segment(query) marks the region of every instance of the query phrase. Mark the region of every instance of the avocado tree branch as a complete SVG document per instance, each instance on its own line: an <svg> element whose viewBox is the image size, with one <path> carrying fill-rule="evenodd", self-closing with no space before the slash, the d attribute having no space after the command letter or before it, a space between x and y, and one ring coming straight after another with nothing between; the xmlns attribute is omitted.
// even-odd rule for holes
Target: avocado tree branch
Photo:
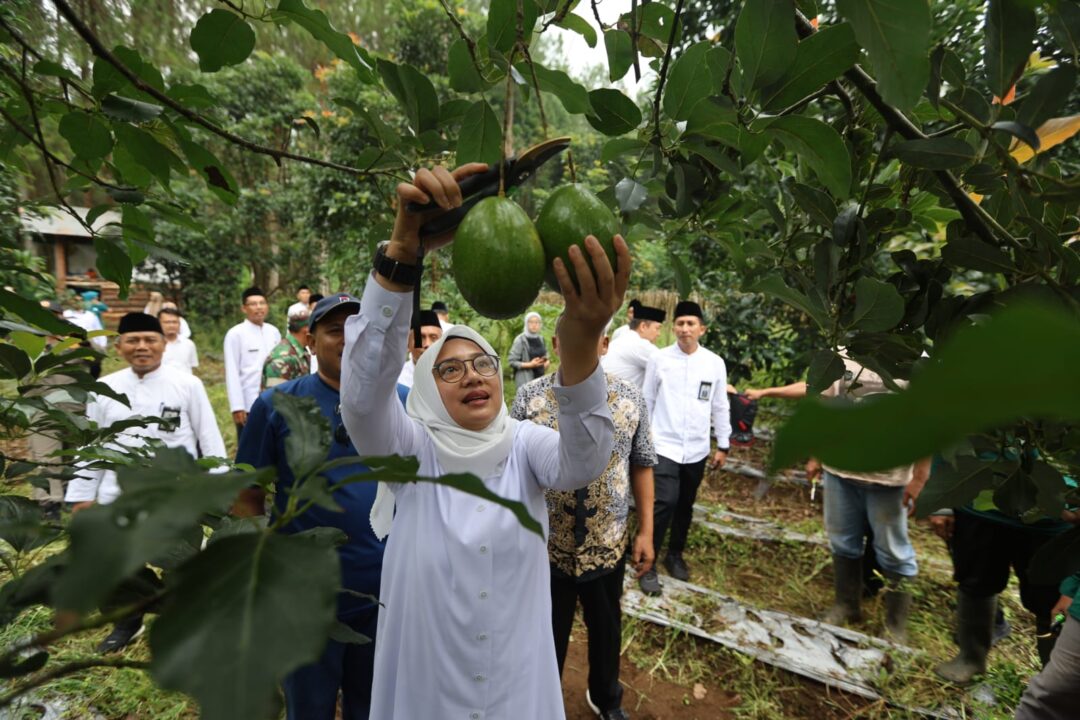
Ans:
<svg viewBox="0 0 1080 720"><path fill-rule="evenodd" d="M657 83L657 89L653 105L654 138L658 145L661 141L660 122L660 112L662 95L667 76L676 33L683 9L684 0L678 0L674 14L671 28Z"/></svg>
<svg viewBox="0 0 1080 720"><path fill-rule="evenodd" d="M1012 244L1017 241L988 212L969 197L950 170L938 170L932 172L963 218L969 229L986 242L996 246L1001 240ZM907 140L926 139L926 135L899 110L886 102L878 91L876 81L859 66L855 65L843 75L866 99L879 113L894 133ZM801 12L795 11L796 30L803 39L817 31Z"/></svg>
<svg viewBox="0 0 1080 720"><path fill-rule="evenodd" d="M115 56L73 10L66 0L52 0L58 11L90 48L94 55L110 64L136 88L177 113L182 117L233 144L254 153L271 157L277 164L286 159L340 171L360 176L371 175L394 175L387 171L366 170L322 159L273 148L253 142L222 128L199 113L195 112L146 82Z"/></svg>

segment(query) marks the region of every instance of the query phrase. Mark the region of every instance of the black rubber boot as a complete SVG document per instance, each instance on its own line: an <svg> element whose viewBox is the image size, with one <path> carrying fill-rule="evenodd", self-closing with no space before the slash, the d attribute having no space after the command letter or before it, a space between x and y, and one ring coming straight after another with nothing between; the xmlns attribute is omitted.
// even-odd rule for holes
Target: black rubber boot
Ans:
<svg viewBox="0 0 1080 720"><path fill-rule="evenodd" d="M935 672L944 679L958 685L969 685L975 676L985 672L987 657L990 649L996 610L996 596L982 597L974 597L960 590L958 595L957 624L957 644L960 650L953 659L936 667Z"/></svg>
<svg viewBox="0 0 1080 720"><path fill-rule="evenodd" d="M904 589L908 578L904 576L888 571L882 571L887 583L884 598L886 616L885 621L886 630L889 636L894 642L903 643L907 642L907 627L913 600L912 595Z"/></svg>
<svg viewBox="0 0 1080 720"><path fill-rule="evenodd" d="M835 597L834 604L821 619L825 622L836 626L859 621L861 617L860 605L862 592L863 572L863 563L862 558L844 558L833 554L833 562Z"/></svg>

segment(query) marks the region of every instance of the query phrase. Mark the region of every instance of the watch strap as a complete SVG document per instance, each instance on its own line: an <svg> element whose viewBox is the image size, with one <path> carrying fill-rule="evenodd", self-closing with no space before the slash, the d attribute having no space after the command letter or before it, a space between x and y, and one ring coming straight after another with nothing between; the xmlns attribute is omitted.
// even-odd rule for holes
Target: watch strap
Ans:
<svg viewBox="0 0 1080 720"><path fill-rule="evenodd" d="M385 250L385 244L380 244L373 260L373 268L375 272L392 282L417 287L420 277L420 265L404 263L388 256Z"/></svg>

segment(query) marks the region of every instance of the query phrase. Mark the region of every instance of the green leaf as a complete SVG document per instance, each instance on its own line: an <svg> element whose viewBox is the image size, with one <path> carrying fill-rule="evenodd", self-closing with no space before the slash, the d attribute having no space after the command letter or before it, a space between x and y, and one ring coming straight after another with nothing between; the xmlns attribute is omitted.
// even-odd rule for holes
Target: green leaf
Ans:
<svg viewBox="0 0 1080 720"><path fill-rule="evenodd" d="M732 56L731 52L722 46L716 45L710 49L706 55L706 62L709 67L713 82L713 93L719 95L725 93L725 87L732 64Z"/></svg>
<svg viewBox="0 0 1080 720"><path fill-rule="evenodd" d="M1073 2L1057 2L1047 6L1048 20L1048 25L1054 38L1064 51L1072 55L1075 61L1080 55L1080 6Z"/></svg>
<svg viewBox="0 0 1080 720"><path fill-rule="evenodd" d="M737 126L738 118L737 112L729 99L723 96L711 96L703 99L696 103L690 111L684 132L685 136L699 135L718 140L723 143L737 148L739 135Z"/></svg>
<svg viewBox="0 0 1080 720"><path fill-rule="evenodd" d="M67 68L60 64L50 60L43 59L35 63L32 69L34 73L47 76L59 77L74 83L81 83L80 78Z"/></svg>
<svg viewBox="0 0 1080 720"><path fill-rule="evenodd" d="M214 194L224 202L231 205L236 203L239 197L239 189L236 181L226 166L219 161L213 154L202 145L182 138L178 138L180 148L188 162L200 175Z"/></svg>
<svg viewBox="0 0 1080 720"><path fill-rule="evenodd" d="M1013 121L999 121L991 125L992 129L1005 132L1025 143L1034 151L1038 151L1040 144L1040 140L1034 129L1026 125Z"/></svg>
<svg viewBox="0 0 1080 720"><path fill-rule="evenodd" d="M374 640L356 631L341 621L335 621L329 632L330 639L340 643L362 645L368 644Z"/></svg>
<svg viewBox="0 0 1080 720"><path fill-rule="evenodd" d="M109 61L99 57L94 63L92 74L93 79L92 94L98 98L103 98L108 94L123 90L127 94L145 96L142 92L134 88L128 78L124 75ZM136 50L121 45L113 48L112 52L116 59L146 84L159 90L164 90L164 81L160 71L144 60Z"/></svg>
<svg viewBox="0 0 1080 720"><path fill-rule="evenodd" d="M191 84L179 83L171 86L167 92L169 97L193 109L203 109L213 107L217 104L217 100L212 96L207 88L198 84Z"/></svg>
<svg viewBox="0 0 1080 720"><path fill-rule="evenodd" d="M740 61L746 88L758 88L777 81L789 68L795 60L798 40L794 21L794 6L792 0L758 0L744 3L736 24L735 33L736 55Z"/></svg>
<svg viewBox="0 0 1080 720"><path fill-rule="evenodd" d="M45 524L41 508L38 503L25 497L16 495L0 495L0 538L9 545L17 553L24 553L48 545L58 538L62 532L59 527ZM27 371L29 371L29 359L26 357ZM11 346L3 346L12 350Z"/></svg>
<svg viewBox="0 0 1080 720"><path fill-rule="evenodd" d="M111 150L113 146L113 139L108 127L94 114L77 110L68 113L61 118L58 127L61 136L65 138L74 153L79 157L89 160L104 158Z"/></svg>
<svg viewBox="0 0 1080 720"><path fill-rule="evenodd" d="M35 301L0 287L0 307L7 311L6 317L9 319L13 316L21 321L38 327L50 333L61 337L72 336L85 337L86 331L58 317Z"/></svg>
<svg viewBox="0 0 1080 720"><path fill-rule="evenodd" d="M632 65L635 52L630 34L624 31L615 29L604 31L604 38L609 68L609 78L612 83L624 77Z"/></svg>
<svg viewBox="0 0 1080 720"><path fill-rule="evenodd" d="M126 122L146 122L154 119L161 114L164 108L159 105L147 103L116 95L108 95L101 101L101 108L104 114L115 120Z"/></svg>
<svg viewBox="0 0 1080 720"><path fill-rule="evenodd" d="M272 407L285 421L289 432L285 439L285 452L289 467L298 483L306 478L325 462L330 445L331 433L328 421L313 398L297 396L287 393L274 393L271 397Z"/></svg>
<svg viewBox="0 0 1080 720"><path fill-rule="evenodd" d="M435 129L438 124L439 101L431 80L412 65L404 64L396 64L380 58L377 62L378 71L386 86L399 102L405 111L414 132L419 135L425 131Z"/></svg>
<svg viewBox="0 0 1080 720"><path fill-rule="evenodd" d="M58 608L86 613L100 606L118 584L174 545L208 512L220 512L227 508L242 488L247 487L254 476L250 473L207 474L184 449L157 449L151 467L122 467L117 472L123 493L109 505L96 505L73 516L69 526L71 561L54 588L53 599Z"/></svg>
<svg viewBox="0 0 1080 720"><path fill-rule="evenodd" d="M691 110L697 103L710 95L712 88L712 75L705 57L711 47L711 42L703 41L689 47L672 63L664 90L662 107L665 113L674 120L686 120L690 115Z"/></svg>
<svg viewBox="0 0 1080 720"><path fill-rule="evenodd" d="M982 491L991 487L995 481L991 464L969 455L956 457L955 466L943 462L935 463L928 481L917 500L916 509L916 518L924 518L941 509L964 507L974 500Z"/></svg>
<svg viewBox="0 0 1080 720"><path fill-rule="evenodd" d="M1068 99L1076 84L1076 68L1069 64L1060 64L1040 77L1024 98L1016 115L1016 122L1031 128L1038 128L1046 121L1056 116Z"/></svg>
<svg viewBox="0 0 1080 720"><path fill-rule="evenodd" d="M374 84L376 79L370 59L364 51L356 45L348 35L336 30L322 11L307 7L302 0L281 0L272 15L276 21L287 21L297 24L309 33L312 37L321 42L337 57L353 67L361 81L367 84Z"/></svg>
<svg viewBox="0 0 1080 720"><path fill-rule="evenodd" d="M535 70L537 81L541 91L553 94L558 98L567 112L573 114L587 114L593 112L587 89L572 79L567 73L557 70L552 70L534 62L532 66ZM522 75L531 81L531 72L526 63L521 63L516 66Z"/></svg>
<svg viewBox="0 0 1080 720"><path fill-rule="evenodd" d="M151 172L163 186L169 187L171 169L175 167L184 168L183 162L167 147L161 143L151 134L137 127L126 124L115 124L114 129L117 140L131 156L134 160Z"/></svg>
<svg viewBox="0 0 1080 720"><path fill-rule="evenodd" d="M649 197L648 189L644 186L631 178L623 178L615 185L615 196L621 213L630 213L639 209Z"/></svg>
<svg viewBox="0 0 1080 720"><path fill-rule="evenodd" d="M773 296L805 313L822 328L830 327L830 320L825 308L820 301L788 286L779 274L772 273L753 284L749 289L752 292L759 292Z"/></svg>
<svg viewBox="0 0 1080 720"><path fill-rule="evenodd" d="M790 190L795 201L810 217L812 221L826 228L832 228L837 215L837 208L835 203L829 195L822 190L800 183L794 182L790 185Z"/></svg>
<svg viewBox="0 0 1080 720"><path fill-rule="evenodd" d="M850 69L858 61L859 49L850 23L841 23L822 29L799 42L794 62L777 81L763 88L761 92L762 106L767 110L777 110L793 105L815 92Z"/></svg>
<svg viewBox="0 0 1080 720"><path fill-rule="evenodd" d="M167 577L172 589L171 601L151 628L149 638L152 653L151 672L159 686L189 693L199 701L202 719L211 720L270 717L277 684L286 673L319 657L335 621L335 602L340 583L339 560L334 546L309 536L262 533L232 536L214 543Z"/></svg>
<svg viewBox="0 0 1080 720"><path fill-rule="evenodd" d="M821 393L842 377L845 371L845 365L842 358L836 353L830 350L818 350L812 354L807 376L808 394L817 395Z"/></svg>
<svg viewBox="0 0 1080 720"><path fill-rule="evenodd" d="M904 316L904 301L893 285L870 277L862 277L855 284L856 303L850 326L866 332L881 332L893 328Z"/></svg>
<svg viewBox="0 0 1080 720"><path fill-rule="evenodd" d="M469 51L468 45L464 40L459 38L451 46L449 51L447 68L451 88L458 92L480 92L486 89L487 85L478 71Z"/></svg>
<svg viewBox="0 0 1080 720"><path fill-rule="evenodd" d="M226 9L214 9L200 17L190 35L190 45L199 57L200 70L204 72L215 72L226 66L237 65L245 61L255 47L256 36L249 24L239 15Z"/></svg>
<svg viewBox="0 0 1080 720"><path fill-rule="evenodd" d="M675 277L676 283L676 287L679 297L685 298L688 297L691 291L691 280L689 272L681 258L676 254L673 245L669 249L669 257Z"/></svg>
<svg viewBox="0 0 1080 720"><path fill-rule="evenodd" d="M972 146L960 138L951 136L937 138L906 140L893 144L890 150L903 162L911 166L932 170L945 170L958 168L974 161L977 153Z"/></svg>
<svg viewBox="0 0 1080 720"><path fill-rule="evenodd" d="M822 121L798 115L777 117L765 124L765 134L780 141L788 150L796 153L810 168L822 183L835 197L843 199L848 196L851 184L851 162L846 146L836 131Z"/></svg>
<svg viewBox="0 0 1080 720"><path fill-rule="evenodd" d="M1013 272L1017 268L1008 254L972 235L959 235L950 238L941 253L943 261L955 267L970 269L992 273Z"/></svg>
<svg viewBox="0 0 1080 720"><path fill-rule="evenodd" d="M398 144L400 137L375 114L371 112L357 102L341 97L335 97L332 102L347 108L361 119L368 127L383 147L392 147Z"/></svg>
<svg viewBox="0 0 1080 720"><path fill-rule="evenodd" d="M629 98L618 90L607 88L602 88L589 92L589 98L594 114L586 115L586 119L593 128L606 135L620 135L637 128L642 119L641 112L637 105Z"/></svg>
<svg viewBox="0 0 1080 720"><path fill-rule="evenodd" d="M116 283L119 287L119 296L126 299L130 283L133 266L132 260L124 247L111 238L97 235L94 239L94 247L97 255L96 262L96 267L101 276L105 279Z"/></svg>
<svg viewBox="0 0 1080 720"><path fill-rule="evenodd" d="M774 468L785 467L810 454L835 467L856 471L885 470L928 457L972 434L1010 424L1022 418L1080 420L1080 377L1074 372L1080 361L1080 323L1074 315L1055 306L1032 303L1019 303L1001 310L985 322L960 329L938 348L930 363L913 379L905 392L880 398L871 403L827 406L816 400L804 401L777 435L772 464ZM1032 358L1048 359L1033 373ZM889 443L874 442L888 436Z"/></svg>
<svg viewBox="0 0 1080 720"><path fill-rule="evenodd" d="M497 164L502 156L503 135L499 119L486 101L482 100L473 104L466 113L458 140L456 155L456 162L460 164L473 161Z"/></svg>
<svg viewBox="0 0 1080 720"><path fill-rule="evenodd" d="M625 154L635 153L640 154L647 145L645 141L635 138L627 138L615 138L606 142L601 151L601 161L606 163L613 162L619 157Z"/></svg>
<svg viewBox="0 0 1080 720"><path fill-rule="evenodd" d="M538 9L536 3L531 0L491 0L488 11L486 34L490 47L503 53L508 53L518 41L518 2L522 4L522 38L527 47L531 41L532 32L538 16Z"/></svg>
<svg viewBox="0 0 1080 720"><path fill-rule="evenodd" d="M984 60L988 83L993 94L1000 98L1005 97L1009 90L1021 75L1030 55L1037 24L1035 10L1023 0L989 0L985 26L985 47Z"/></svg>
<svg viewBox="0 0 1080 720"><path fill-rule="evenodd" d="M556 23L556 25L563 28L580 34L584 39L589 47L593 48L596 46L598 38L595 30L590 23L580 16L570 13L565 16L562 20Z"/></svg>
<svg viewBox="0 0 1080 720"><path fill-rule="evenodd" d="M11 344L0 342L0 379L19 380L29 373L32 369L32 363L26 353L19 348Z"/></svg>
<svg viewBox="0 0 1080 720"><path fill-rule="evenodd" d="M858 42L868 53L881 94L886 101L904 111L913 109L927 85L929 74L929 59L931 20L929 4L926 0L837 0L837 7L842 17L851 22Z"/></svg>

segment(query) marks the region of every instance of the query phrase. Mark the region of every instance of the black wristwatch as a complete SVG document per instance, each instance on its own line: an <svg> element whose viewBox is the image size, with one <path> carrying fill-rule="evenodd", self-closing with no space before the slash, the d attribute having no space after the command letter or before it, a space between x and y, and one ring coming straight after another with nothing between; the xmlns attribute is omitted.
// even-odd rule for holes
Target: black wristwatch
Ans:
<svg viewBox="0 0 1080 720"><path fill-rule="evenodd" d="M384 241L378 244L376 253L373 260L373 268L375 272L392 282L415 287L419 281L420 271L419 265L404 263L387 256L386 251L389 241Z"/></svg>

